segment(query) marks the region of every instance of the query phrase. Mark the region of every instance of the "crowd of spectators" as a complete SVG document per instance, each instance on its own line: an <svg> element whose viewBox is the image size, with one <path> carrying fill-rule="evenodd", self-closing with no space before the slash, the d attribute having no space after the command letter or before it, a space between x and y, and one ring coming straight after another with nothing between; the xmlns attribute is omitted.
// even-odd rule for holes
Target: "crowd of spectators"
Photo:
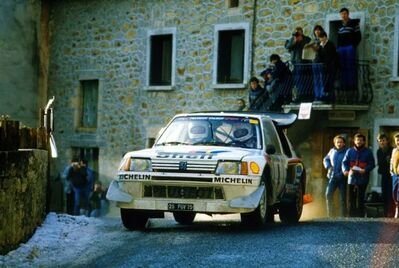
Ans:
<svg viewBox="0 0 399 268"><path fill-rule="evenodd" d="M341 23L337 33L337 44L330 40L326 32L321 25L316 25L313 29L313 39L304 34L302 27L296 27L290 38L286 41L285 46L291 57L289 62L283 62L278 54L271 54L269 66L260 75L263 79L263 87L256 76L250 79L251 89L249 95L248 110L257 111L282 111L282 105L291 103L295 104L304 102L325 103L331 103L335 101L337 95L342 95L347 103L355 103L357 93L357 74L356 49L361 40L361 35L358 21L350 19L348 9L343 7L340 11Z"/></svg>

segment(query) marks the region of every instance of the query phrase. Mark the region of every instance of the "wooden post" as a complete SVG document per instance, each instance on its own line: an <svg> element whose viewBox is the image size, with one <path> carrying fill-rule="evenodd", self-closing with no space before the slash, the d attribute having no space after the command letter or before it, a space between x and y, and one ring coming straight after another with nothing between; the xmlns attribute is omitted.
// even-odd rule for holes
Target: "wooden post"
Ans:
<svg viewBox="0 0 399 268"><path fill-rule="evenodd" d="M15 151L19 149L19 121L16 121L8 120L8 118L4 116L3 115L0 119L1 130L0 133L1 145L0 150L3 151Z"/></svg>
<svg viewBox="0 0 399 268"><path fill-rule="evenodd" d="M19 130L20 134L20 138L19 147L20 149L24 149L33 148L31 143L32 139L31 135L30 128L26 127L23 127Z"/></svg>
<svg viewBox="0 0 399 268"><path fill-rule="evenodd" d="M47 148L48 138L47 131L45 127L41 127L37 129L37 149L41 149L46 150Z"/></svg>

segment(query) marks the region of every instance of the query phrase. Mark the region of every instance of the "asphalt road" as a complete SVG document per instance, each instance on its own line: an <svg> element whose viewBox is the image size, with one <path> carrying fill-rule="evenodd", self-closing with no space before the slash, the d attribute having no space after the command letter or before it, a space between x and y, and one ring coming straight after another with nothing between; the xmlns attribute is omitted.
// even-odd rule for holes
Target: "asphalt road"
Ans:
<svg viewBox="0 0 399 268"><path fill-rule="evenodd" d="M399 219L346 218L305 220L296 225L287 225L277 222L258 230L248 230L241 227L237 217L218 216L214 218L204 215L197 216L193 225L183 226L176 223L169 214L166 219L153 219L145 231L128 231L119 224L107 224L101 232L120 232L120 239L116 241L111 241L107 247L98 246L103 252L94 259L87 258L73 261L72 266L107 267L399 267Z"/></svg>

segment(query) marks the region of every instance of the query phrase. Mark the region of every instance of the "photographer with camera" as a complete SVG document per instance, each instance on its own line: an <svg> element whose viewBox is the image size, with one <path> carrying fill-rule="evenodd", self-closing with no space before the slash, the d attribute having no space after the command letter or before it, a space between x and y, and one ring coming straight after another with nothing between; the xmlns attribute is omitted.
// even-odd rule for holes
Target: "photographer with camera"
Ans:
<svg viewBox="0 0 399 268"><path fill-rule="evenodd" d="M298 102L310 100L313 100L312 80L311 77L312 72L311 65L311 61L303 60L302 57L303 49L305 45L311 42L311 38L303 34L303 29L300 27L296 27L290 39L287 40L285 44L285 48L290 52L291 56L291 62L294 66L293 73L294 82L297 89L297 95L294 102Z"/></svg>

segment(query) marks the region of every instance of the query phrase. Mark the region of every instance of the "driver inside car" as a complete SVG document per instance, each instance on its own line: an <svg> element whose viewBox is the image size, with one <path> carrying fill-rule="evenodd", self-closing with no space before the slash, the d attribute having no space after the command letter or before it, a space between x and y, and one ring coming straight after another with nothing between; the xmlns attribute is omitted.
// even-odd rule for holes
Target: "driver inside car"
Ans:
<svg viewBox="0 0 399 268"><path fill-rule="evenodd" d="M232 134L234 143L235 142L244 145L243 147L250 148L256 148L256 138L254 135L253 130L251 124L241 123L234 125L234 128Z"/></svg>
<svg viewBox="0 0 399 268"><path fill-rule="evenodd" d="M210 126L207 122L201 121L197 121L195 122L190 122L188 128L188 134L189 142L192 144L196 144L205 142L209 140L210 134Z"/></svg>
<svg viewBox="0 0 399 268"><path fill-rule="evenodd" d="M241 123L227 124L223 123L220 127L217 128L215 137L222 142L226 144L237 144L245 148L257 148L257 141L252 128L252 125L248 123Z"/></svg>

